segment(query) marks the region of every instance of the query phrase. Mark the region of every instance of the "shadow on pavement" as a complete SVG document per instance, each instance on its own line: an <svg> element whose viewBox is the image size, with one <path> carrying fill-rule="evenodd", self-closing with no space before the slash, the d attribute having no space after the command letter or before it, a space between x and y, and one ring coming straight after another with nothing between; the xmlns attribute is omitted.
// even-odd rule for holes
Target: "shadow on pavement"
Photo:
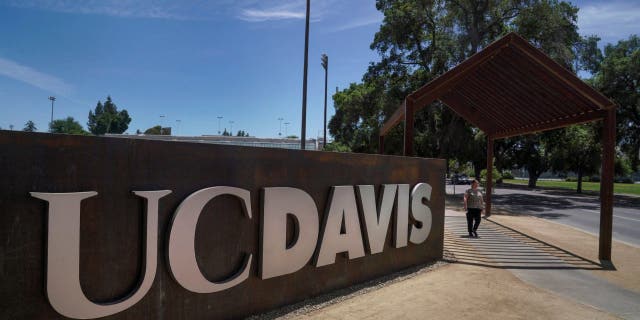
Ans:
<svg viewBox="0 0 640 320"><path fill-rule="evenodd" d="M570 252L488 219L483 219L478 232L479 238L469 238L467 231L466 217L446 217L445 224L445 236L444 240L445 260L454 263L459 263L493 268L510 269L573 269L596 270L615 270L615 266L590 260Z"/></svg>

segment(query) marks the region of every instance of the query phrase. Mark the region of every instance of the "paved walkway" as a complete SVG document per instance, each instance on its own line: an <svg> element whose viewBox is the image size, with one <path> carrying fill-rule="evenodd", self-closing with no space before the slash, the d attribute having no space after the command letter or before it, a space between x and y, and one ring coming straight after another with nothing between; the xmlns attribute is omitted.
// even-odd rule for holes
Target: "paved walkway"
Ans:
<svg viewBox="0 0 640 320"><path fill-rule="evenodd" d="M484 219L478 231L480 238L468 238L466 218L458 214L449 214L445 221L445 250L454 255L457 263L509 270L520 279L527 283L581 303L626 319L640 319L640 294L619 287L588 272L588 270L600 270L608 268L597 262L591 261L492 221Z"/></svg>

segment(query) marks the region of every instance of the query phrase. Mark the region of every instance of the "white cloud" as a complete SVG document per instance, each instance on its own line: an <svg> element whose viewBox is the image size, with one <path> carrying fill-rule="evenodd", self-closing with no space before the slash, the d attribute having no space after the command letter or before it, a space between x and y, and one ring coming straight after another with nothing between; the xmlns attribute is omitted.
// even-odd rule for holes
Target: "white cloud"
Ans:
<svg viewBox="0 0 640 320"><path fill-rule="evenodd" d="M330 30L330 32L335 32L348 30L362 27L375 24L381 24L383 18L382 14L374 16L363 18L351 21L347 23L336 27Z"/></svg>
<svg viewBox="0 0 640 320"><path fill-rule="evenodd" d="M253 22L259 22L273 20L296 19L303 19L306 17L306 13L301 11L271 10L264 10L248 9L244 9L239 17L242 20Z"/></svg>
<svg viewBox="0 0 640 320"><path fill-rule="evenodd" d="M190 0L176 1L178 0L161 1L161 2L150 0L85 0L81 1L77 0L0 0L0 5L4 5L21 8L33 9L76 14L91 14L130 18L176 19L182 20L193 19L200 19L210 17L218 13L220 7L213 4ZM225 2L224 0L221 2L224 7Z"/></svg>
<svg viewBox="0 0 640 320"><path fill-rule="evenodd" d="M20 81L52 93L68 96L73 91L73 87L57 77L40 72L30 67L22 65L16 62L0 57L0 74L9 78Z"/></svg>
<svg viewBox="0 0 640 320"><path fill-rule="evenodd" d="M595 4L590 4L580 8L578 22L580 33L584 35L590 35L594 34L600 36L604 42L613 42L627 37L632 34L638 34L640 31L640 2L633 1L625 2L615 1L617 2L607 2Z"/></svg>

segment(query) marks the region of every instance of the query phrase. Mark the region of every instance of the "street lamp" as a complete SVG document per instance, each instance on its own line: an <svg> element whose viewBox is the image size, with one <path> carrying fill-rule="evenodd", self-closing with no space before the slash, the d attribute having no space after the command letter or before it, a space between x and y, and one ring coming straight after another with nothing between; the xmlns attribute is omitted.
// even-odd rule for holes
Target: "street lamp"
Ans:
<svg viewBox="0 0 640 320"><path fill-rule="evenodd" d="M304 150L305 148L306 132L306 117L307 95L307 80L308 58L309 34L310 3L310 0L306 0L306 17L305 40L304 61L303 84L303 90L302 113L301 136L301 149Z"/></svg>
<svg viewBox="0 0 640 320"><path fill-rule="evenodd" d="M179 135L180 126L181 122L181 120L177 119L179 120L175 120L176 122L176 136Z"/></svg>
<svg viewBox="0 0 640 320"><path fill-rule="evenodd" d="M288 126L290 123L291 122L286 122L284 123L285 127L285 138L288 137L288 133L287 132Z"/></svg>
<svg viewBox="0 0 640 320"><path fill-rule="evenodd" d="M324 98L324 126L323 124L324 129L323 144L323 150L326 146L327 136L326 132L327 112L327 94L328 72L328 57L326 54L322 54L321 59L321 64L325 71L325 77Z"/></svg>
<svg viewBox="0 0 640 320"><path fill-rule="evenodd" d="M222 118L223 120L223 116L219 116L217 117L218 121L218 135L222 134L221 133L220 128L220 122Z"/></svg>
<svg viewBox="0 0 640 320"><path fill-rule="evenodd" d="M51 96L47 99L51 100L51 117L50 124L52 124L53 120L53 115L54 101L57 99L53 96Z"/></svg>
<svg viewBox="0 0 640 320"><path fill-rule="evenodd" d="M281 117L280 117L276 120L279 120L279 131L278 135L281 136L282 134L281 135L282 127L282 121L285 120Z"/></svg>

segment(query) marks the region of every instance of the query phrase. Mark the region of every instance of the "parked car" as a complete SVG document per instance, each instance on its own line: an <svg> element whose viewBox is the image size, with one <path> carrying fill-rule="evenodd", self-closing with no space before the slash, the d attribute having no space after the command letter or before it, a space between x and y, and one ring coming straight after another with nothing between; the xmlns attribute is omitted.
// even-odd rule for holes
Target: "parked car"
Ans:
<svg viewBox="0 0 640 320"><path fill-rule="evenodd" d="M452 184L460 185L458 184L470 185L472 181L468 176L464 174L458 175L459 174L454 174L451 179Z"/></svg>

